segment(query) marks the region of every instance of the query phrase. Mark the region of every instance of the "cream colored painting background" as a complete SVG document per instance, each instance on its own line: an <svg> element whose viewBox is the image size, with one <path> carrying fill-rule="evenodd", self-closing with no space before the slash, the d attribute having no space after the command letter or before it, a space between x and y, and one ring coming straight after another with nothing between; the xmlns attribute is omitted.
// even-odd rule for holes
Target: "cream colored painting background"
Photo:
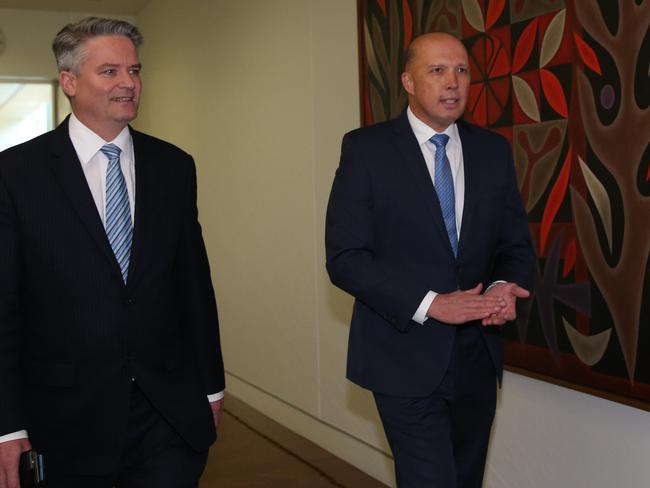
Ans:
<svg viewBox="0 0 650 488"><path fill-rule="evenodd" d="M387 446L369 394L344 380L350 298L330 285L324 269L323 226L329 189L337 165L341 135L359 125L356 2L352 0L195 0L191 1L153 0L133 18L146 38L142 49L144 96L136 128L171 141L195 156L199 181L199 207L220 310L221 331L229 392L383 481L391 484L392 472ZM513 374L506 374L500 398L485 482L487 488L645 488L650 477L650 415L642 411ZM56 72L49 48L53 36L63 24L81 17L80 13L47 13L0 9L0 26L8 37L7 50L0 58L0 76L55 78Z"/></svg>

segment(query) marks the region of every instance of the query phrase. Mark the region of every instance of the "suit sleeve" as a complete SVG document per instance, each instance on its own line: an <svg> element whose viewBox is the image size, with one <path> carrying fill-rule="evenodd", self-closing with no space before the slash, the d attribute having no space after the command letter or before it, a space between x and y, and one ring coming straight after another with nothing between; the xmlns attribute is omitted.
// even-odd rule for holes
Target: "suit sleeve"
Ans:
<svg viewBox="0 0 650 488"><path fill-rule="evenodd" d="M222 391L225 387L224 370L220 342L217 308L208 259L198 218L196 170L193 159L189 158L186 197L184 205L184 227L179 248L176 265L176 271L183 308L183 313L187 322L191 350L198 363L206 395Z"/></svg>
<svg viewBox="0 0 650 488"><path fill-rule="evenodd" d="M505 182L505 213L501 221L495 254L492 276L492 282L500 280L516 283L525 288L530 288L535 259L529 228L528 220L517 185L513 159L509 144L504 141L506 155Z"/></svg>
<svg viewBox="0 0 650 488"><path fill-rule="evenodd" d="M347 292L371 308L400 331L407 332L415 324L411 319L429 290L428 286L404 268L404 264L397 261L390 256L383 256L378 253L376 224L378 225L370 171L366 166L363 152L358 146L353 134L347 134L343 139L340 164L335 176L327 210L325 240L328 273L333 284Z"/></svg>
<svg viewBox="0 0 650 488"><path fill-rule="evenodd" d="M21 329L20 281L22 261L17 219L8 189L0 172L0 435L11 433L25 428L22 417L21 399L21 377L19 363L22 344Z"/></svg>

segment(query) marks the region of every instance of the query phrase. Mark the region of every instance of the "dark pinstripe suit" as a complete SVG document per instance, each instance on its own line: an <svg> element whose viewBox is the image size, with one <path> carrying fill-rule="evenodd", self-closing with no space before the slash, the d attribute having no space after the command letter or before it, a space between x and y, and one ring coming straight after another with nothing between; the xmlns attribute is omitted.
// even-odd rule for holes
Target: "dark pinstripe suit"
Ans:
<svg viewBox="0 0 650 488"><path fill-rule="evenodd" d="M216 437L207 395L224 389L224 376L218 332L217 312L207 258L197 218L195 166L191 157L173 145L132 130L136 173L134 235L128 282L125 286L79 162L68 135L67 120L52 132L0 153L0 435L27 428L34 447L47 453L50 470L61 467L78 472L99 473L112 469L120 454L128 418L132 377L163 416L192 448L205 451Z"/></svg>

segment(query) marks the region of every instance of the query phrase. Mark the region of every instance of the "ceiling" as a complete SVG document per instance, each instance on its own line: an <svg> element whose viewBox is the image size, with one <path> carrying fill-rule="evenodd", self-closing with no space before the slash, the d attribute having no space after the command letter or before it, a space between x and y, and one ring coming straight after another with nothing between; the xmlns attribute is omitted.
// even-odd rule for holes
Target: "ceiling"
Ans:
<svg viewBox="0 0 650 488"><path fill-rule="evenodd" d="M120 15L136 15L150 0L41 0L0 0L0 8L31 10L58 11L65 11L89 13L98 13Z"/></svg>

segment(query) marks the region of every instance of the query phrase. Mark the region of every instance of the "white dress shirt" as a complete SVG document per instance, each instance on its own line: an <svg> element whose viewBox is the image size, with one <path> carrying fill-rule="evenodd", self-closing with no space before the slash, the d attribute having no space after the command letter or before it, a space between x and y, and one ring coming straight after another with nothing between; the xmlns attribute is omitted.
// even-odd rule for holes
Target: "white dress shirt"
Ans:
<svg viewBox="0 0 650 488"><path fill-rule="evenodd" d="M134 222L135 190L135 163L132 138L127 125L113 141L107 142L78 120L72 113L69 120L69 135L81 165L102 222L105 224L106 173L109 160L100 150L105 144L112 143L121 149L120 158L120 166L125 179L131 212L131 221Z"/></svg>
<svg viewBox="0 0 650 488"><path fill-rule="evenodd" d="M105 224L105 199L106 173L109 159L99 150L106 144L111 143L121 148L120 159L120 165L125 179L129 200L132 222L134 222L135 208L135 162L132 138L128 126L123 129L113 141L105 141L82 123L75 115L71 113L69 121L69 135L81 165L100 217ZM28 437L26 429L0 437L0 443ZM208 402L214 402L224 397L224 391L208 395Z"/></svg>
<svg viewBox="0 0 650 488"><path fill-rule="evenodd" d="M464 204L465 183L462 146L456 124L454 123L447 127L443 134L450 136L445 148L451 168L452 177L454 185L456 229L458 239L460 234ZM435 186L435 159L436 146L428 140L434 135L438 133L429 126L415 116L409 107L407 111L407 117L423 156L432 181ZM412 318L416 323L423 324L427 319L426 313L438 293L430 290L425 296Z"/></svg>

